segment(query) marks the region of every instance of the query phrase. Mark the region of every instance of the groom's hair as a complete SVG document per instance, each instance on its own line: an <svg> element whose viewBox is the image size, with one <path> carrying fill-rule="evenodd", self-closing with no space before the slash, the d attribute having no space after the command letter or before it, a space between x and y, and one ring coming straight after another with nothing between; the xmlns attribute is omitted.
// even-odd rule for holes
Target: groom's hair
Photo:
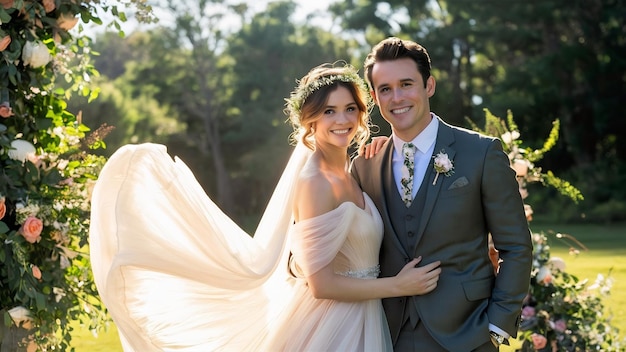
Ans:
<svg viewBox="0 0 626 352"><path fill-rule="evenodd" d="M364 64L364 76L371 90L374 90L372 79L372 69L377 62L398 60L399 59L408 58L414 61L424 81L424 87L426 87L427 81L431 74L431 63L429 55L426 49L418 43L408 40L403 40L396 37L390 37L383 40L373 47L371 51L366 58Z"/></svg>

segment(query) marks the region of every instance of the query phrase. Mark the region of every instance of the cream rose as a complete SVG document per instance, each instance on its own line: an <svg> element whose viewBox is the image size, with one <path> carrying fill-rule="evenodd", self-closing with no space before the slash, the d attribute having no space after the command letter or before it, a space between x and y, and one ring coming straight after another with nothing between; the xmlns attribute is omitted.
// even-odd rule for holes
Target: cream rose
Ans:
<svg viewBox="0 0 626 352"><path fill-rule="evenodd" d="M41 220L34 216L29 216L25 221L20 230L20 232L25 239L30 243L38 242L41 238L40 236L43 229L43 224Z"/></svg>
<svg viewBox="0 0 626 352"><path fill-rule="evenodd" d="M524 177L527 175L529 167L527 161L522 159L517 159L513 160L512 165L512 166L515 171L516 171L516 175L520 177Z"/></svg>
<svg viewBox="0 0 626 352"><path fill-rule="evenodd" d="M9 310L8 312L10 316L14 322L17 326L22 326L29 329L30 323L32 319L30 316L30 311L26 308L22 306L18 306Z"/></svg>
<svg viewBox="0 0 626 352"><path fill-rule="evenodd" d="M552 274L549 268L545 266L542 266L536 276L537 281L542 284L547 285L551 283L552 281Z"/></svg>

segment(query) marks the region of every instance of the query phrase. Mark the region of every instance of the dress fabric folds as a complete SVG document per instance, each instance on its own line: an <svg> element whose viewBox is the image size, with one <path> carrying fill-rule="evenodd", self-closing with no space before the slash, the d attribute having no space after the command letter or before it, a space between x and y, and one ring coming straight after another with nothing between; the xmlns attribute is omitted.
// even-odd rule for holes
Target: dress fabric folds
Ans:
<svg viewBox="0 0 626 352"><path fill-rule="evenodd" d="M323 215L294 224L291 213L296 180L311 152L301 144L296 147L253 236L246 233L211 201L186 165L179 158L172 159L164 146L155 144L126 145L114 153L101 172L92 196L90 240L91 262L95 281L101 297L116 325L124 351L391 351L390 339L380 300L349 302L314 299L303 278L331 263L338 274L372 280L377 276L378 253L382 237L382 222L371 200L364 194L366 205L363 210L349 201Z"/></svg>

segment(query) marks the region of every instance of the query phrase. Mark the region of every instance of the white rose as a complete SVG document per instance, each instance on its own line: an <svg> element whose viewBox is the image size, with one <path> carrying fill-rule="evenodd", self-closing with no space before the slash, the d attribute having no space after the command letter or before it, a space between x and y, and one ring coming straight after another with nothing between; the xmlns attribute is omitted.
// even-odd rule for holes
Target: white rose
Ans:
<svg viewBox="0 0 626 352"><path fill-rule="evenodd" d="M537 281L542 284L547 285L552 282L552 274L549 268L545 266L542 266L536 276Z"/></svg>
<svg viewBox="0 0 626 352"><path fill-rule="evenodd" d="M566 265L565 261L562 258L558 257L551 257L548 262L548 263L551 267L560 271L563 272L565 271Z"/></svg>
<svg viewBox="0 0 626 352"><path fill-rule="evenodd" d="M26 161L30 154L35 154L36 150L32 143L24 140L13 140L11 143L11 148L13 148L8 151L8 155L11 159L21 161L22 163Z"/></svg>
<svg viewBox="0 0 626 352"><path fill-rule="evenodd" d="M520 137L520 133L518 131L515 131L511 132L505 132L501 137L501 138L507 145L512 143L512 142Z"/></svg>
<svg viewBox="0 0 626 352"><path fill-rule="evenodd" d="M34 68L40 67L46 65L52 58L48 49L47 46L40 42L34 42L28 41L24 46L22 52L22 59L25 65L29 65Z"/></svg>

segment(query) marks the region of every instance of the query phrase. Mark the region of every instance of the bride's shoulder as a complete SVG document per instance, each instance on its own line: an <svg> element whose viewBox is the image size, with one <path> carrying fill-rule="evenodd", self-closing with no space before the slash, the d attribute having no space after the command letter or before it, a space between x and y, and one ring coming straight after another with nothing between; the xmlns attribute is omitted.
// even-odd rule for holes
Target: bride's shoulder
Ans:
<svg viewBox="0 0 626 352"><path fill-rule="evenodd" d="M318 216L326 213L334 209L336 204L332 183L323 173L318 170L306 170L306 167L299 176L295 186L295 204L294 215L297 221Z"/></svg>

